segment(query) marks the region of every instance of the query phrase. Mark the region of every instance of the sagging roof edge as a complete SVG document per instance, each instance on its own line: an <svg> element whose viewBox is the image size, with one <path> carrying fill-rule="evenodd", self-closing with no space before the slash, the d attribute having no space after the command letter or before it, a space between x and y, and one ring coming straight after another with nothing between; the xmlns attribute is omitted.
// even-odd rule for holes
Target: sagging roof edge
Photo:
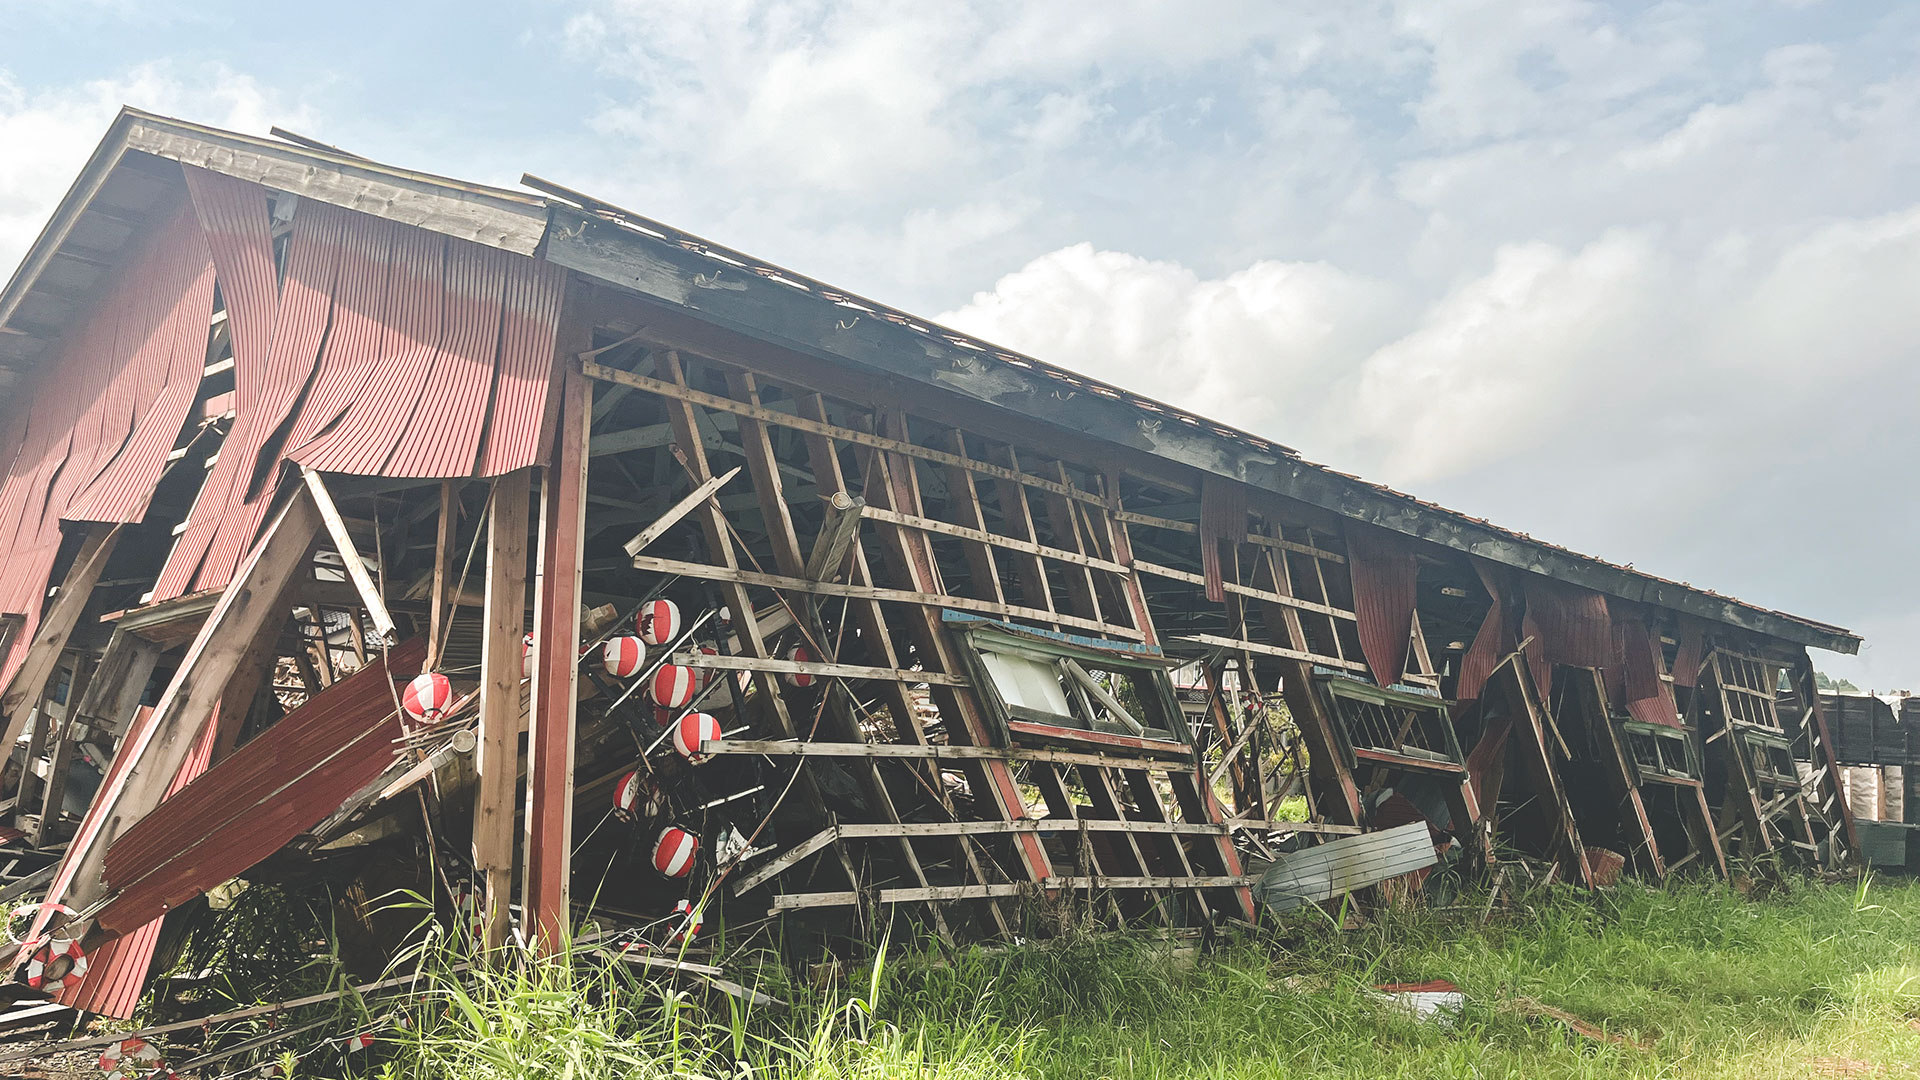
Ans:
<svg viewBox="0 0 1920 1080"><path fill-rule="evenodd" d="M1284 446L1125 392L845 293L645 219L621 219L554 202L543 254L552 262L662 303L678 306L732 332L818 358L857 365L976 399L1032 419L1235 480L1357 520L1525 571L1546 575L1622 599L1651 604L1802 645L1845 654L1856 653L1862 638L1839 627L1767 609L1570 551L1302 459Z"/></svg>
<svg viewBox="0 0 1920 1080"><path fill-rule="evenodd" d="M547 226L546 199L523 192L480 185L384 165L361 158L226 131L128 108L122 109L0 294L0 327L5 325L126 152L135 150L258 183L282 191L524 255L534 255Z"/></svg>
<svg viewBox="0 0 1920 1080"><path fill-rule="evenodd" d="M1808 646L1852 655L1862 639L1840 627L1764 608L1592 558L1310 462L1280 444L928 322L615 207L594 203L595 214L533 195L383 165L356 156L240 134L123 108L0 295L0 325L4 325L126 151L137 150L399 222L526 255L532 255L690 312L739 334L826 360L854 364L962 394L1044 423L1135 449L1491 561Z"/></svg>

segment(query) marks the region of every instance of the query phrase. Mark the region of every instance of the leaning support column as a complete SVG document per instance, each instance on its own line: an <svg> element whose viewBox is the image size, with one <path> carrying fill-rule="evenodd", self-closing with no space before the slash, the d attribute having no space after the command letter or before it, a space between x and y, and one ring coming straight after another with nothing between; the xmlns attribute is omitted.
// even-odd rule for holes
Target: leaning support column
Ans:
<svg viewBox="0 0 1920 1080"><path fill-rule="evenodd" d="M570 928L570 864L579 641L579 618L591 395L575 355L587 346L574 338L584 331L563 325L561 333L562 394L554 452L541 486L538 576L535 599L534 664L531 704L523 900L528 933L543 954L551 954L563 946Z"/></svg>
<svg viewBox="0 0 1920 1080"><path fill-rule="evenodd" d="M518 769L518 742L527 566L528 509L531 491L531 469L522 469L501 477L494 486L488 518L489 542L486 575L478 754L479 777L475 801L472 845L474 865L482 879L481 936L483 951L491 952L506 943L511 895L514 836L514 799Z"/></svg>
<svg viewBox="0 0 1920 1080"><path fill-rule="evenodd" d="M4 736L0 738L0 747L11 748L21 735L30 714L39 705L61 655L113 551L120 527L94 524L86 536L52 603L48 605L29 644L23 661L0 701L0 712L5 718Z"/></svg>
<svg viewBox="0 0 1920 1080"><path fill-rule="evenodd" d="M154 710L152 720L118 752L128 757L128 765L95 798L103 809L72 843L49 898L82 910L106 894L101 868L110 842L160 803L236 670L260 634L286 616L282 596L307 563L308 552L321 525L319 511L306 491L298 488L234 576L200 630Z"/></svg>

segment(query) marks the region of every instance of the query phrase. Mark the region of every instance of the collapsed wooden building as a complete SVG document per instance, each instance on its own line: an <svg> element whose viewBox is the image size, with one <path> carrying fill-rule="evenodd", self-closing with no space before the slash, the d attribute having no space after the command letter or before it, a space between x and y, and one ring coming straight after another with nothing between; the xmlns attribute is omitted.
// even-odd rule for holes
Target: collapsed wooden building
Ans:
<svg viewBox="0 0 1920 1080"><path fill-rule="evenodd" d="M407 882L486 942L551 946L579 922L641 926L703 899L707 920L782 917L843 932L894 914L948 940L1031 933L1048 909L1173 926L1258 918L1259 871L1324 842L1417 823L1466 870L1527 862L1572 885L1753 863L1838 867L1856 848L1808 649L1855 652L1849 632L1574 553L1311 463L1287 447L952 331L530 176L516 192L407 172L296 138L257 139L126 110L0 296L0 683L12 769L9 897L33 902L15 976L52 942L88 958L84 977L40 982L75 1009L128 1016L168 913L231 878L412 868Z"/></svg>

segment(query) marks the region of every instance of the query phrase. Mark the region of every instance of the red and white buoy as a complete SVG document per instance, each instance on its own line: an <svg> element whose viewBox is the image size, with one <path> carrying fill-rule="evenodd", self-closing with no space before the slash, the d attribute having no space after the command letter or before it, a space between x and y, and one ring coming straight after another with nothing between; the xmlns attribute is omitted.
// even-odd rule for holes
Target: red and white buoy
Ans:
<svg viewBox="0 0 1920 1080"><path fill-rule="evenodd" d="M695 712L682 717L674 730L673 741L675 750L693 764L702 764L711 756L701 751L702 743L720 739L722 732L719 722L712 715L702 712Z"/></svg>
<svg viewBox="0 0 1920 1080"><path fill-rule="evenodd" d="M607 640L602 647L602 662L607 673L617 678L626 679L638 674L645 662L646 644L637 636L617 636Z"/></svg>
<svg viewBox="0 0 1920 1080"><path fill-rule="evenodd" d="M651 694L655 703L661 706L674 709L683 708L691 702L696 692L696 677L692 668L668 663L656 670L651 683Z"/></svg>
<svg viewBox="0 0 1920 1080"><path fill-rule="evenodd" d="M785 659L792 662L808 663L816 661L813 651L803 644L796 644L786 651ZM788 672L783 674L783 678L791 687L804 688L812 686L817 678L812 673L797 672Z"/></svg>
<svg viewBox="0 0 1920 1080"><path fill-rule="evenodd" d="M669 945L693 944L702 927L701 915L694 908L691 900L684 898L675 903L675 914L681 917L677 928L669 939Z"/></svg>
<svg viewBox="0 0 1920 1080"><path fill-rule="evenodd" d="M664 802L656 786L636 769L628 772L621 777L615 789L614 806L615 815L625 821L656 817L664 811Z"/></svg>
<svg viewBox="0 0 1920 1080"><path fill-rule="evenodd" d="M532 678L534 663L534 635L529 631L523 638L523 655L522 672L523 678Z"/></svg>
<svg viewBox="0 0 1920 1080"><path fill-rule="evenodd" d="M698 838L692 833L677 826L667 826L658 834L653 850L653 865L658 872L669 878L683 878L690 872L699 846Z"/></svg>
<svg viewBox="0 0 1920 1080"><path fill-rule="evenodd" d="M87 972L88 962L84 951L77 940L59 936L47 936L30 945L29 958L26 970L26 982L29 987L50 994L58 992L71 984L78 984Z"/></svg>
<svg viewBox="0 0 1920 1080"><path fill-rule="evenodd" d="M722 671L706 666L700 660L693 665L695 671L696 691L704 690L715 679L722 675ZM711 642L700 642L694 646L694 652L703 660L707 657L716 657L720 654L716 644Z"/></svg>
<svg viewBox="0 0 1920 1080"><path fill-rule="evenodd" d="M145 1040L137 1037L130 1037L109 1045L101 1054L98 1064L105 1074L104 1080L132 1080L148 1077L160 1061L162 1056L159 1050Z"/></svg>
<svg viewBox="0 0 1920 1080"><path fill-rule="evenodd" d="M402 705L407 714L416 721L430 724L437 723L451 704L453 695L450 681L443 675L437 672L425 672L410 681L402 696Z"/></svg>
<svg viewBox="0 0 1920 1080"><path fill-rule="evenodd" d="M656 646L668 644L678 637L682 629L682 617L677 605L671 600L657 599L644 604L636 617L636 626L640 636L647 644Z"/></svg>

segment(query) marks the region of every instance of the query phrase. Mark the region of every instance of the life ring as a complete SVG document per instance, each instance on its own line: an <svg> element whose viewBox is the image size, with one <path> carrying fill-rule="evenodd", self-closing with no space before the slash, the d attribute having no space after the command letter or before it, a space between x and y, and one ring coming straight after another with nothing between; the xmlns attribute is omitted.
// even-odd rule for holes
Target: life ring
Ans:
<svg viewBox="0 0 1920 1080"><path fill-rule="evenodd" d="M85 976L88 966L87 958L78 941L70 938L49 936L32 948L26 971L26 982L29 987L50 994L66 988L70 983L76 984Z"/></svg>
<svg viewBox="0 0 1920 1080"><path fill-rule="evenodd" d="M137 1037L130 1037L107 1047L99 1059L99 1066L106 1074L103 1080L133 1080L150 1076L161 1060L161 1052L145 1040Z"/></svg>

